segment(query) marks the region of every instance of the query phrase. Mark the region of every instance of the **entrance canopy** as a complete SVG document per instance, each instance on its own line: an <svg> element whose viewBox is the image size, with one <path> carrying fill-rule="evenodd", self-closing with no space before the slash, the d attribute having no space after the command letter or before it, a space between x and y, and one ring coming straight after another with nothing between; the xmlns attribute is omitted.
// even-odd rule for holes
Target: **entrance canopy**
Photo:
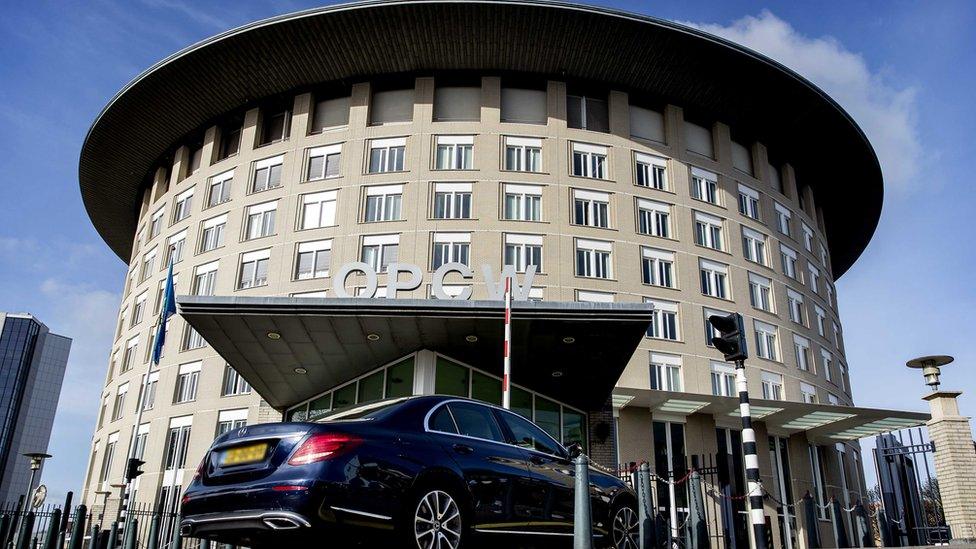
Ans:
<svg viewBox="0 0 976 549"><path fill-rule="evenodd" d="M179 314L273 407L282 410L421 348L439 352L495 375L502 375L504 311L501 301L424 300L373 298L323 298L179 296ZM587 411L604 405L652 319L652 307L646 303L514 302L512 320L512 382Z"/></svg>
<svg viewBox="0 0 976 549"><path fill-rule="evenodd" d="M750 398L752 417L754 421L762 421L770 431L791 434L804 431L811 440L855 440L885 432L923 424L930 419L930 415L925 413L786 401L758 399ZM717 420L723 416L739 418L738 397L731 397L679 392L669 392L640 389L616 388L613 392L613 404L618 407L640 407L656 413L680 415L703 413L713 415Z"/></svg>

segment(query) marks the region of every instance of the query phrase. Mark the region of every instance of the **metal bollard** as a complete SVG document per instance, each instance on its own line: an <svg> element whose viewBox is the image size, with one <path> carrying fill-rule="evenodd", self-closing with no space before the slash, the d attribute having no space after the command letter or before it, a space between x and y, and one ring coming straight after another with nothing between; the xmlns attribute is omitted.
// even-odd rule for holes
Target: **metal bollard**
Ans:
<svg viewBox="0 0 976 549"><path fill-rule="evenodd" d="M85 517L87 513L87 508L83 503L76 508L75 517L73 525L71 537L69 545L69 549L82 549L85 533Z"/></svg>
<svg viewBox="0 0 976 549"><path fill-rule="evenodd" d="M59 532L61 519L61 509L55 508L52 514L46 534L43 546L44 549L57 549L57 544L59 536Z"/></svg>
<svg viewBox="0 0 976 549"><path fill-rule="evenodd" d="M10 529L12 525L12 520L9 514L4 514L0 516L0 546L4 546Z"/></svg>
<svg viewBox="0 0 976 549"><path fill-rule="evenodd" d="M57 549L62 549L64 546L69 524L71 504L73 496L73 491L68 491L62 508L63 512L60 525L58 525L58 530Z"/></svg>
<svg viewBox="0 0 976 549"><path fill-rule="evenodd" d="M115 549L118 544L118 522L114 520L111 524L107 540L107 545L105 546L109 549Z"/></svg>
<svg viewBox="0 0 976 549"><path fill-rule="evenodd" d="M89 544L88 549L97 549L99 546L100 531L98 525L93 525L91 530Z"/></svg>
<svg viewBox="0 0 976 549"><path fill-rule="evenodd" d="M32 511L27 513L20 525L20 529L18 535L16 545L16 549L29 549L31 542L31 536L33 529L35 517L34 513Z"/></svg>
<svg viewBox="0 0 976 549"><path fill-rule="evenodd" d="M138 520L134 518L130 518L123 534L124 538L123 545L124 549L136 549L137 544L138 524Z"/></svg>
<svg viewBox="0 0 976 549"><path fill-rule="evenodd" d="M592 549L592 526L590 502L589 487L588 460L587 456L581 453L575 460L575 484L574 491L575 495L574 510L574 549Z"/></svg>
<svg viewBox="0 0 976 549"><path fill-rule="evenodd" d="M183 539L180 533L180 526L181 518L179 514L174 515L173 538L170 544L170 549L182 549Z"/></svg>
<svg viewBox="0 0 976 549"><path fill-rule="evenodd" d="M161 519L159 513L154 513L151 519L147 543L147 549L158 549L160 521Z"/></svg>
<svg viewBox="0 0 976 549"><path fill-rule="evenodd" d="M640 538L639 545L640 549L650 549L654 547L655 537L652 507L652 492L650 471L650 467L649 463L645 462L640 465L637 475L637 492L638 500L639 534Z"/></svg>
<svg viewBox="0 0 976 549"><path fill-rule="evenodd" d="M814 497L808 492L802 497L805 518L806 546L811 549L821 549L821 542L819 532L819 524Z"/></svg>

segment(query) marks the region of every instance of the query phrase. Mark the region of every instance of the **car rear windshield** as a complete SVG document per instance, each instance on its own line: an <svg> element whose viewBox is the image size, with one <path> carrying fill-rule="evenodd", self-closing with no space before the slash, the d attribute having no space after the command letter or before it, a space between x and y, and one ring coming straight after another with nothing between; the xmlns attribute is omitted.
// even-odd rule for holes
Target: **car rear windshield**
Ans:
<svg viewBox="0 0 976 549"><path fill-rule="evenodd" d="M373 420L378 419L392 412L410 397L403 397L399 398L376 401L335 410L314 421L320 423L335 421L356 421Z"/></svg>

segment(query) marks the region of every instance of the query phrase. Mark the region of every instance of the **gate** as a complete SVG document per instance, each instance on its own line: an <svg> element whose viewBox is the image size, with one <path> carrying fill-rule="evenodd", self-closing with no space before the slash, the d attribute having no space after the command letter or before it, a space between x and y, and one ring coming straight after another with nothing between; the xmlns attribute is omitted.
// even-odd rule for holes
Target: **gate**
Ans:
<svg viewBox="0 0 976 549"><path fill-rule="evenodd" d="M938 451L933 442L926 442L921 427L877 435L874 456L878 474L879 500L880 507L875 518L884 546L903 546L928 545L948 543L951 538L951 533L946 523L937 479L933 474L934 467L930 463L933 454Z"/></svg>

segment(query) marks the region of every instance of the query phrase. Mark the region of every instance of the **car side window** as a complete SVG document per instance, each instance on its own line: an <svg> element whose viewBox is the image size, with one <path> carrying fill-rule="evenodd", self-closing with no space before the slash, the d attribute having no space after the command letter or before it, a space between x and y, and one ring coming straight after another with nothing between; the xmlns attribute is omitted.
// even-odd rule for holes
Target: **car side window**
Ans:
<svg viewBox="0 0 976 549"><path fill-rule="evenodd" d="M440 406L429 419L428 425L430 430L449 433L457 434L458 432L453 419L447 406Z"/></svg>
<svg viewBox="0 0 976 549"><path fill-rule="evenodd" d="M469 403L453 402L448 405L458 428L458 432L462 435L500 442L506 442L502 432L490 408Z"/></svg>
<svg viewBox="0 0 976 549"><path fill-rule="evenodd" d="M512 433L515 439L515 443L520 447L533 449L544 453L556 456L563 456L562 450L557 447L552 439L543 431L530 422L518 415L511 413L499 413Z"/></svg>

